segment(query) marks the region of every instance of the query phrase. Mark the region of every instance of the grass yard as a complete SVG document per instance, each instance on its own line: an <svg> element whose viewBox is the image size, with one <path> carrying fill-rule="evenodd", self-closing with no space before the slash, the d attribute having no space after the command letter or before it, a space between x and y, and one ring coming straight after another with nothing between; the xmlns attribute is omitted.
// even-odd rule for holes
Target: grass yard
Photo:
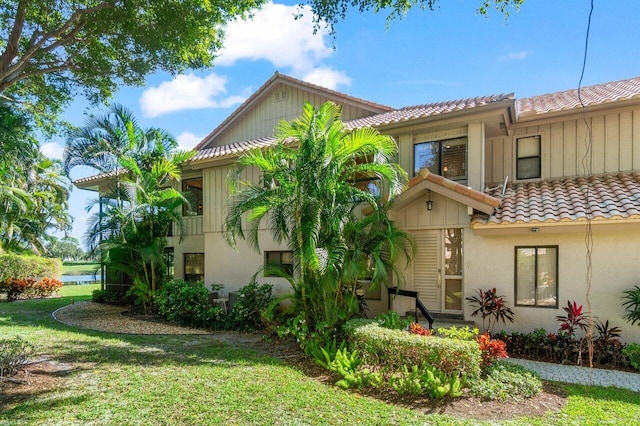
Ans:
<svg viewBox="0 0 640 426"><path fill-rule="evenodd" d="M64 286L61 298L0 303L0 338L18 335L37 345L37 354L74 367L69 374L57 377L52 385L28 396L0 394L0 424L145 424L325 425L330 424L485 424L477 421L464 421L440 415L428 415L325 385L280 361L243 348L214 342L208 335L141 336L112 334L68 327L52 319L51 312L74 301L87 300L96 286ZM551 413L542 418L524 418L499 423L517 425L576 424L634 424L640 417L640 394L609 388L562 385L569 395L568 403L560 413Z"/></svg>
<svg viewBox="0 0 640 426"><path fill-rule="evenodd" d="M95 274L100 268L100 263L74 262L63 262L62 273L64 275L90 275Z"/></svg>

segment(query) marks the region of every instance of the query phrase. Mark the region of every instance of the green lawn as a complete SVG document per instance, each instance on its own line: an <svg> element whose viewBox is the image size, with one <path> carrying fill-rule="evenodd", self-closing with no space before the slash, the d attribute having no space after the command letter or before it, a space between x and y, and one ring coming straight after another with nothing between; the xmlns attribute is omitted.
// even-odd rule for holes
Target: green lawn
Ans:
<svg viewBox="0 0 640 426"><path fill-rule="evenodd" d="M63 262L62 273L64 275L90 275L95 274L100 268L100 263L74 262Z"/></svg>
<svg viewBox="0 0 640 426"><path fill-rule="evenodd" d="M111 334L73 328L57 323L50 315L54 310L73 301L86 300L97 286L63 286L62 298L0 303L0 337L19 335L37 344L39 354L79 367L66 379L65 385L54 390L40 393L17 405L0 402L0 424L216 424L286 425L365 424L483 424L475 421L465 422L444 416L423 414L321 384L279 361L242 348L217 343L207 336L135 336ZM598 387L566 386L570 401L562 412L539 419L523 419L499 424L633 424L640 416L640 394Z"/></svg>

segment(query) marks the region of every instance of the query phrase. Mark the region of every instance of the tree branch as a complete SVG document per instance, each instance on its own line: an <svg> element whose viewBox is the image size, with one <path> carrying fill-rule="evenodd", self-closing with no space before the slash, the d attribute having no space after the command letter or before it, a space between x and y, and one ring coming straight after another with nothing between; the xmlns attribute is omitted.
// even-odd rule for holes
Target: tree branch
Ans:
<svg viewBox="0 0 640 426"><path fill-rule="evenodd" d="M14 24L7 42L6 48L0 57L0 69L2 70L6 69L16 56L19 47L19 43L24 25L27 4L28 0L21 0L18 4Z"/></svg>
<svg viewBox="0 0 640 426"><path fill-rule="evenodd" d="M10 66L4 68L0 74L0 92L1 92L17 82L35 74L31 73L22 74L29 64L34 57L42 53L47 53L54 49L71 43L74 38L84 25L80 20L86 15L115 6L118 0L109 0L89 8L76 10L62 26L56 30L43 33L37 42L32 36L27 50L18 61ZM57 40L48 47L44 44L51 40ZM35 75L43 74L42 70L38 70ZM65 69L69 69L68 65Z"/></svg>

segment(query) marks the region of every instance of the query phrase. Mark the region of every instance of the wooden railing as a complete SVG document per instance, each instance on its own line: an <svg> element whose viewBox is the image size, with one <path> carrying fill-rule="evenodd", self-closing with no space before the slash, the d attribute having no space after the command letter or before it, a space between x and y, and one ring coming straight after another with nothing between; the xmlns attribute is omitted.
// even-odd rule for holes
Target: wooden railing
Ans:
<svg viewBox="0 0 640 426"><path fill-rule="evenodd" d="M433 328L434 317L433 316L420 300L418 296L418 292L414 291L406 290L399 289L398 287L389 287L388 290L389 299L388 300L388 309L391 310L392 308L391 304L392 300L392 296L401 296L410 297L415 299L415 310L414 314L416 323L418 321L418 310L428 322L429 326L429 330Z"/></svg>

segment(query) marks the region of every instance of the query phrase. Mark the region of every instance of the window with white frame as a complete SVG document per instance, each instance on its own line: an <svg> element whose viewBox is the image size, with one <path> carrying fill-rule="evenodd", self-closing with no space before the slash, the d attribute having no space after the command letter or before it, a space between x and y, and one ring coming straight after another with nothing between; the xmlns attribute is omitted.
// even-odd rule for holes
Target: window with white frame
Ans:
<svg viewBox="0 0 640 426"><path fill-rule="evenodd" d="M467 137L460 137L458 138L436 141L422 142L414 145L414 175L417 175L421 169L426 168L433 173L437 174L452 180L467 180Z"/></svg>
<svg viewBox="0 0 640 426"><path fill-rule="evenodd" d="M557 308L558 292L558 246L523 246L515 248L515 289L516 305L521 306L544 307Z"/></svg>
<svg viewBox="0 0 640 426"><path fill-rule="evenodd" d="M516 178L519 180L532 179L541 178L541 138L539 134L535 136L532 136L517 138L516 143Z"/></svg>

